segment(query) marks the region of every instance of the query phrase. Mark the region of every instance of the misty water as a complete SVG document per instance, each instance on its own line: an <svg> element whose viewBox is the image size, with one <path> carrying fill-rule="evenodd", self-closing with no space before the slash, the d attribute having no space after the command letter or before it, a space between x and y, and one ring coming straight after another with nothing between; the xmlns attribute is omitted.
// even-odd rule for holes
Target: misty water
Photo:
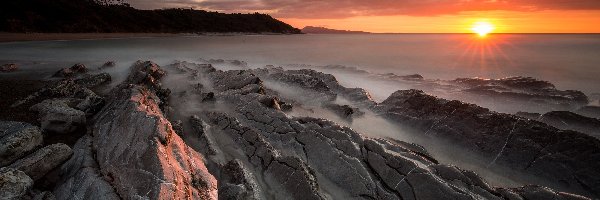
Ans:
<svg viewBox="0 0 600 200"><path fill-rule="evenodd" d="M138 60L150 60L162 65L168 65L177 60L200 62L211 59L239 60L247 63L247 67L256 68L268 65L276 66L313 68L336 75L339 82L346 87L360 87L366 89L376 101L382 101L394 91L404 89L411 89L410 85L396 84L329 67L333 65L358 68L375 74L392 73L399 75L419 74L428 79L449 80L466 77L499 78L514 76L528 76L552 82L559 90L581 90L593 99L600 95L600 35L588 34L508 34L490 35L484 38L469 34L366 34L362 35L258 35L236 36L190 36L155 38L141 38L0 43L0 64L17 63L21 69L9 76L38 74L49 78L52 71L78 63L84 63L90 68L97 68L107 61L116 61L117 67L109 70L115 83L126 76L126 69ZM514 182L505 176L492 173L485 174L485 164L469 160L468 156L459 150L443 148L443 143L415 137L406 130L369 113L363 118L349 124L324 111L312 116L330 119L373 137L390 137L423 145L445 163L455 164L477 171L496 184L517 185L523 184L522 180ZM519 110L509 110L515 106L473 101L478 104L500 112L514 112ZM241 66L223 64L214 66L221 69L237 69ZM186 107L189 112L179 114L185 117L197 111ZM267 82L267 86L277 87L275 83ZM291 115L312 115L298 112ZM471 99L456 97L466 102ZM294 88L278 88L282 91ZM175 81L171 79L166 83Z"/></svg>

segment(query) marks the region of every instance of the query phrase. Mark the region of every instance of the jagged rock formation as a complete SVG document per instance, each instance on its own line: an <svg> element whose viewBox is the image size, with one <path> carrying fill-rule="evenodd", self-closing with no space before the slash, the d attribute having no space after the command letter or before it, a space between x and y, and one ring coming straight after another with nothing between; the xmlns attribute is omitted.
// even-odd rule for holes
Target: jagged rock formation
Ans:
<svg viewBox="0 0 600 200"><path fill-rule="evenodd" d="M118 196L122 198L140 198L161 199L168 198L217 199L216 183L212 175L208 173L203 163L201 155L187 146L179 136L174 132L170 123L163 115L159 107L161 101L155 93L161 89L158 81L164 73L159 69L157 65L149 62L139 62L134 65L131 73L126 82L115 88L107 101L107 105L95 116L91 140L100 173L106 177ZM93 176L82 174L87 172L81 170L73 175L76 181L79 175L92 179ZM95 180L84 179L82 180L105 185ZM77 191L88 191L83 188L73 188Z"/></svg>
<svg viewBox="0 0 600 200"><path fill-rule="evenodd" d="M542 123L507 114L501 114L470 104L436 98L417 90L398 91L381 103L375 103L365 89L343 87L332 75L310 70L286 70L276 67L224 71L216 69L209 64L178 62L163 68L151 62L138 61L134 64L126 80L111 90L106 97L100 97L89 89L105 84L111 78L105 74L82 75L80 79L57 81L21 102L38 103L34 108L41 113L62 113L51 109L76 110L87 125L78 128L88 131L70 148L63 144L55 144L36 150L40 143L35 140L20 146L0 147L0 156L10 157L9 166L21 170L38 183L48 172L68 159L56 172L57 179L52 192L30 190L32 184L10 183L8 191L37 198L78 199L458 199L588 199L582 196L561 192L543 186L531 185L515 188L495 187L474 172L442 163L423 146L391 138L371 137L340 124L350 124L366 116L375 117L413 128L425 138L440 138L452 141L455 145L472 149L477 154L491 158L489 166L513 167L520 172L563 183L559 188L597 198L600 141L581 133L558 130ZM27 126L17 127L18 123L0 122L2 141L15 141L19 138L36 138L40 130ZM342 123L300 114L328 111L344 119ZM400 77L412 81L427 81L416 75ZM23 152L13 157L11 152ZM7 140L7 134L16 139ZM44 128L50 134L52 129Z"/></svg>
<svg viewBox="0 0 600 200"><path fill-rule="evenodd" d="M415 90L406 90L396 92L383 102L377 106L376 110L390 119L399 123L421 130L423 134L447 139L456 144L476 152L488 158L493 158L489 162L496 165L505 166L543 178L560 182L564 188L581 193L598 196L600 172L596 170L600 165L600 141L588 135L576 132L559 130L542 123L521 118L511 115L492 112L487 109L471 104L441 99L428 95L421 91Z"/></svg>
<svg viewBox="0 0 600 200"><path fill-rule="evenodd" d="M219 188L227 188L223 195L250 198L256 198L257 191L262 191L257 195L268 198L320 199L337 198L394 199L515 199L527 197L533 199L544 199L540 194L549 195L553 198L585 198L556 192L544 187L534 186L510 189L490 187L485 181L473 172L441 164L419 145L388 139L369 138L349 128L341 126L331 121L309 117L290 117L278 106L281 101L290 102L294 107L309 103L299 101L277 89L273 84L281 84L307 91L302 96L307 99L321 98L315 101L334 102L340 97L360 106L375 107L375 103L364 90L346 88L339 85L333 76L310 70L285 70L278 68L221 71L206 65L182 62L169 66L178 73L186 75L188 87L181 90L193 89L201 81L204 86L201 92L214 92L217 102L227 106L225 110L206 110L195 113L187 127L191 127L202 148L201 152L207 156L209 169L219 181ZM241 182L232 183L223 166L229 166L234 161L236 168L251 172L255 177L244 176ZM185 95L178 97L187 102L200 97ZM186 108L174 106L175 111ZM195 101L202 108L203 101ZM247 182L258 182L248 187ZM182 92L175 90L175 94Z"/></svg>

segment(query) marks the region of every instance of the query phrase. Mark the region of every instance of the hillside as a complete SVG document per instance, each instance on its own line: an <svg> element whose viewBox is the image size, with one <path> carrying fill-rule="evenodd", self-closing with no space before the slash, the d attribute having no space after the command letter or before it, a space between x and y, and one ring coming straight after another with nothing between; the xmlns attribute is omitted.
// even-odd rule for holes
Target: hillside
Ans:
<svg viewBox="0 0 600 200"><path fill-rule="evenodd" d="M322 27L306 26L306 27L302 29L303 34L304 33L317 34L368 34L369 32L360 31L340 30L326 28Z"/></svg>
<svg viewBox="0 0 600 200"><path fill-rule="evenodd" d="M91 0L8 0L0 2L0 32L29 32L52 33L177 33L222 32L281 33L299 33L301 31L268 15L259 13L249 14L226 14L199 10L183 9L139 10L132 7L125 3L111 4L101 3Z"/></svg>

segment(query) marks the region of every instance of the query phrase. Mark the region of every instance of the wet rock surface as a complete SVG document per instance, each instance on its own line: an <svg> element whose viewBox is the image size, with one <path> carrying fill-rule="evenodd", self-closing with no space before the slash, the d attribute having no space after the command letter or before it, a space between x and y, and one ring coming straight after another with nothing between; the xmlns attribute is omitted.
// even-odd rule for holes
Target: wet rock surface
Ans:
<svg viewBox="0 0 600 200"><path fill-rule="evenodd" d="M309 117L289 117L278 105L282 100L299 106L301 102L273 86L273 82L307 91L303 97L310 99L321 97L318 101L333 102L340 98L348 99L355 105L371 107L376 111L380 110L364 90L345 88L338 84L333 76L310 70L284 70L280 68L222 71L203 66L187 63L177 63L180 73L198 74L189 76L191 81L203 81L211 83L203 89L214 92L217 103L224 104L229 109L213 111L200 111L190 121L195 130L201 137L199 146L208 158L209 166L226 166L234 162L249 165L246 169L256 176L261 196L271 199L285 198L304 199L350 198L379 199L501 199L505 198L502 192L515 197L522 198L530 193L535 193L533 189L497 188L488 184L474 172L442 164L435 159L420 146L395 140L369 138L349 128L341 126L329 120ZM223 195L229 197L247 195L248 191L244 184L224 184L231 181L228 176L221 175L216 178L226 183L219 182L219 188L227 188ZM212 174L222 174L222 170L209 167ZM553 198L563 198L558 193L550 190ZM530 199L544 199L535 197Z"/></svg>
<svg viewBox="0 0 600 200"><path fill-rule="evenodd" d="M543 123L513 115L497 113L475 105L437 98L416 90L398 91L381 103L376 103L365 89L343 87L333 75L307 69L291 70L275 67L251 69L242 61L204 60L204 65L180 61L162 68L153 62L138 61L132 66L128 78L102 97L89 90L111 81L108 74L79 75L77 80L64 79L49 85L16 105L36 104L31 108L39 112L44 133L61 132L83 129L83 134L72 147L62 144L54 144L39 149L36 142L27 143L15 150L7 148L6 152L28 152L11 159L8 165L31 177L31 183L17 193L41 199L195 199L532 199L585 199L599 196L600 141L583 133L556 129ZM442 138L490 159L488 167L510 167L521 173L559 182L548 186L526 185L519 187L498 187L489 183L475 172L441 162L423 146L396 138L378 137L346 127L367 117L371 117L412 128L425 138ZM584 98L576 92L558 91L550 83L524 78L496 80L456 80L455 84L466 88L498 86L515 90L522 88L528 94L555 95L557 102L584 104ZM17 128L12 122L0 122L3 141L8 134L30 139L37 137L33 128L26 126ZM387 78L427 84L428 80L419 75L399 76L387 73ZM51 188L31 188L35 179L37 185L49 176L57 176ZM341 121L328 120L309 114L324 111L337 115ZM228 65L238 70L219 71L210 64ZM62 122L63 126L55 130L43 122ZM16 182L8 185L15 188L21 187ZM60 114L71 117L45 117ZM583 196L558 191L574 192Z"/></svg>

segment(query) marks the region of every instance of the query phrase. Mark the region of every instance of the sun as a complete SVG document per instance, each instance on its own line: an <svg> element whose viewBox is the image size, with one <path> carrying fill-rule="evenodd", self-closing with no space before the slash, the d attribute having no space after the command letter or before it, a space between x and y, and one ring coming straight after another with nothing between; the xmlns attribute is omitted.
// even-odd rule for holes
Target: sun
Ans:
<svg viewBox="0 0 600 200"><path fill-rule="evenodd" d="M495 28L491 23L487 22L476 22L473 26L471 30L473 31L481 37L485 37L486 36L494 30Z"/></svg>

